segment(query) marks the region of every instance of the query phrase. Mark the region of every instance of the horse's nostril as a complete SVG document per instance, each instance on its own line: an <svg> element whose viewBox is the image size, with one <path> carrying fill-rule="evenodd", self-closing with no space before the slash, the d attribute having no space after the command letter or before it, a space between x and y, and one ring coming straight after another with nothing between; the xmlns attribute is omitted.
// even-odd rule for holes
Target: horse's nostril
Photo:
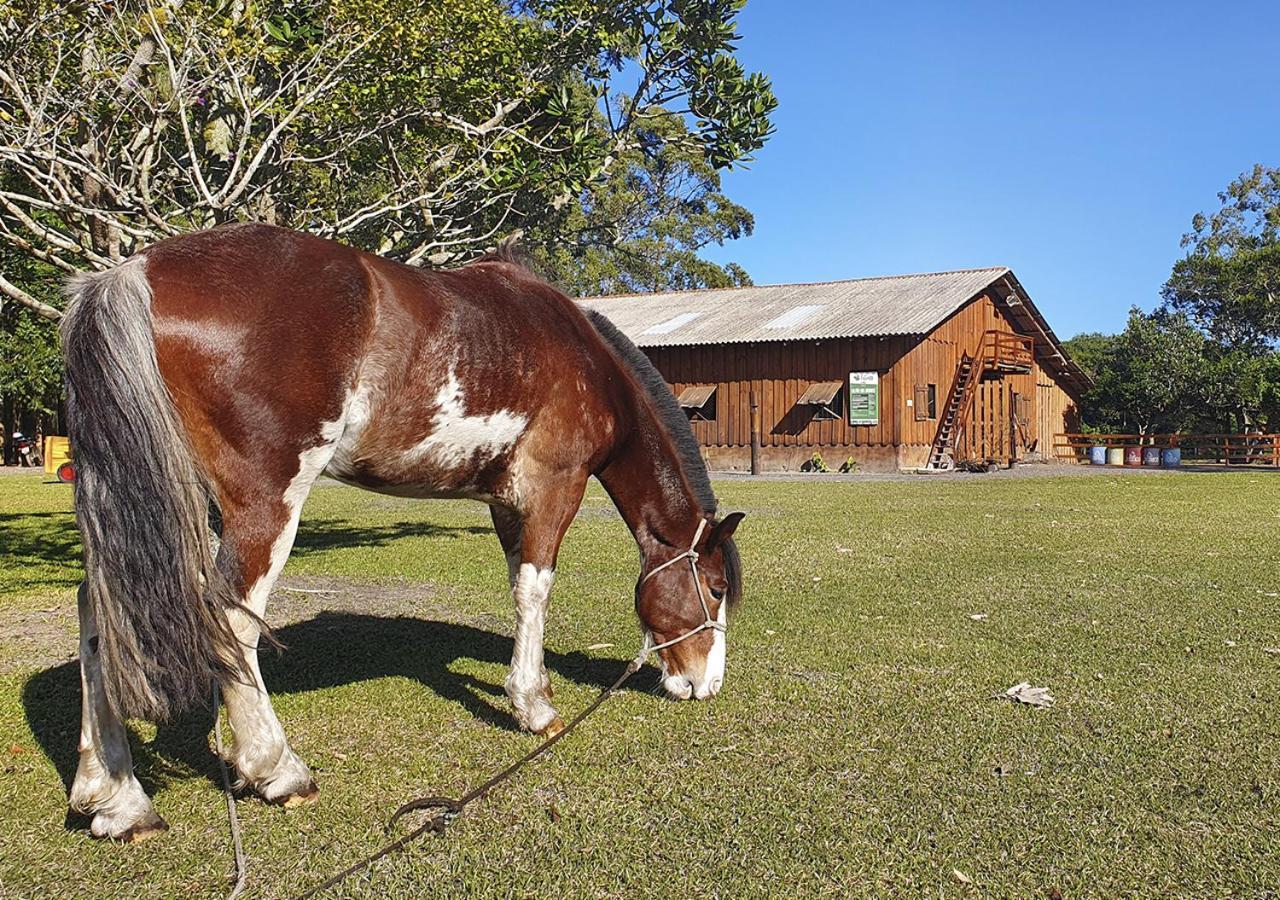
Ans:
<svg viewBox="0 0 1280 900"><path fill-rule="evenodd" d="M723 678L714 678L710 684L710 691L713 696L720 692L723 682Z"/></svg>

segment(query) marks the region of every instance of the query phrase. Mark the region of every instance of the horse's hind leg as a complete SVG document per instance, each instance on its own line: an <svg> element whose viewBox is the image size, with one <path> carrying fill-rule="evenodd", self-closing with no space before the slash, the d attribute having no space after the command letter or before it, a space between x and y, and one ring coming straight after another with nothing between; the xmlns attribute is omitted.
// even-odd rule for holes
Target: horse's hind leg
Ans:
<svg viewBox="0 0 1280 900"><path fill-rule="evenodd" d="M167 829L167 824L155 811L149 798L133 773L132 759L124 723L107 703L98 651L99 638L95 616L82 585L79 592L80 652L82 699L82 730L79 745L79 760L69 799L70 808L92 817L90 831L93 836L130 842L140 840Z"/></svg>
<svg viewBox="0 0 1280 900"><path fill-rule="evenodd" d="M241 781L269 802L289 806L314 800L318 792L308 767L291 748L271 704L258 664L259 618L264 615L269 594L293 546L302 505L309 488L332 454L332 446L304 453L299 472L286 489L270 498L256 497L252 505L223 509L223 538L218 561L220 570L230 575L244 605L254 616L233 609L228 613L234 633L244 648L244 664L236 678L221 684L235 743L229 757Z"/></svg>

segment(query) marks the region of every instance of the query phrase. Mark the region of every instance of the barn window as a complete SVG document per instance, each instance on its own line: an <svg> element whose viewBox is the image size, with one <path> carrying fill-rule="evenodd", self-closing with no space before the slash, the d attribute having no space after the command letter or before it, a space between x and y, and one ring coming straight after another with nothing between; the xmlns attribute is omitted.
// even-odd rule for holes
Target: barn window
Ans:
<svg viewBox="0 0 1280 900"><path fill-rule="evenodd" d="M716 390L716 385L697 385L684 388L677 400L691 421L715 421L717 417Z"/></svg>
<svg viewBox="0 0 1280 900"><path fill-rule="evenodd" d="M937 419L937 384L915 384L913 404L916 422Z"/></svg>
<svg viewBox="0 0 1280 900"><path fill-rule="evenodd" d="M841 381L815 383L810 386L798 401L798 405L814 407L813 420L826 420L839 419L843 417L844 400Z"/></svg>

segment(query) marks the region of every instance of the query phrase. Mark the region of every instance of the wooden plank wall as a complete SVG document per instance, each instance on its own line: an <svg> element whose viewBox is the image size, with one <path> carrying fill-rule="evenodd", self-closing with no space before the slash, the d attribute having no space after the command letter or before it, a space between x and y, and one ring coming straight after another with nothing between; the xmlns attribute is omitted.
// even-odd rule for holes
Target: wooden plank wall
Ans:
<svg viewBox="0 0 1280 900"><path fill-rule="evenodd" d="M763 447L806 446L894 446L897 442L896 405L889 399L902 390L893 368L915 339L903 337L650 348L645 351L678 396L687 385L716 384L717 421L693 421L694 434L704 446L750 446L750 394L754 387L761 409L761 433ZM852 371L878 371L881 375L881 412L878 426L850 426L846 415L839 420L814 420L809 409L796 407L796 401L812 383L822 381L846 381Z"/></svg>
<svg viewBox="0 0 1280 900"><path fill-rule="evenodd" d="M963 350L974 353L985 330L1017 331L989 296L984 293L922 339L916 336L651 348L645 351L677 394L690 385L717 384L715 421L695 421L692 428L701 445L712 447L748 447L750 443L750 394L754 387L761 409L762 447L902 447L901 465L923 465L944 413ZM973 457L1006 459L1010 450L1012 391L1031 397L1032 407L1028 441L1050 456L1053 435L1067 430L1076 404L1038 363L1031 373L985 379L979 386L961 451ZM881 376L880 423L875 426L850 426L846 419L814 420L809 409L796 406L796 401L814 381L846 381L849 371L878 371ZM912 405L915 384L937 384L937 419L917 422Z"/></svg>

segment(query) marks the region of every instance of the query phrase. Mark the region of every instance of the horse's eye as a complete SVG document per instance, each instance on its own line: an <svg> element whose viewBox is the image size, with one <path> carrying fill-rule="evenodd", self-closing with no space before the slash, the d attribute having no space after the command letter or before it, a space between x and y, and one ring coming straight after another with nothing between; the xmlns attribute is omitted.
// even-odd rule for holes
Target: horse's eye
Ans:
<svg viewBox="0 0 1280 900"><path fill-rule="evenodd" d="M725 591L720 589L712 588L711 587L710 591L714 599L718 601L723 601L725 596Z"/></svg>

